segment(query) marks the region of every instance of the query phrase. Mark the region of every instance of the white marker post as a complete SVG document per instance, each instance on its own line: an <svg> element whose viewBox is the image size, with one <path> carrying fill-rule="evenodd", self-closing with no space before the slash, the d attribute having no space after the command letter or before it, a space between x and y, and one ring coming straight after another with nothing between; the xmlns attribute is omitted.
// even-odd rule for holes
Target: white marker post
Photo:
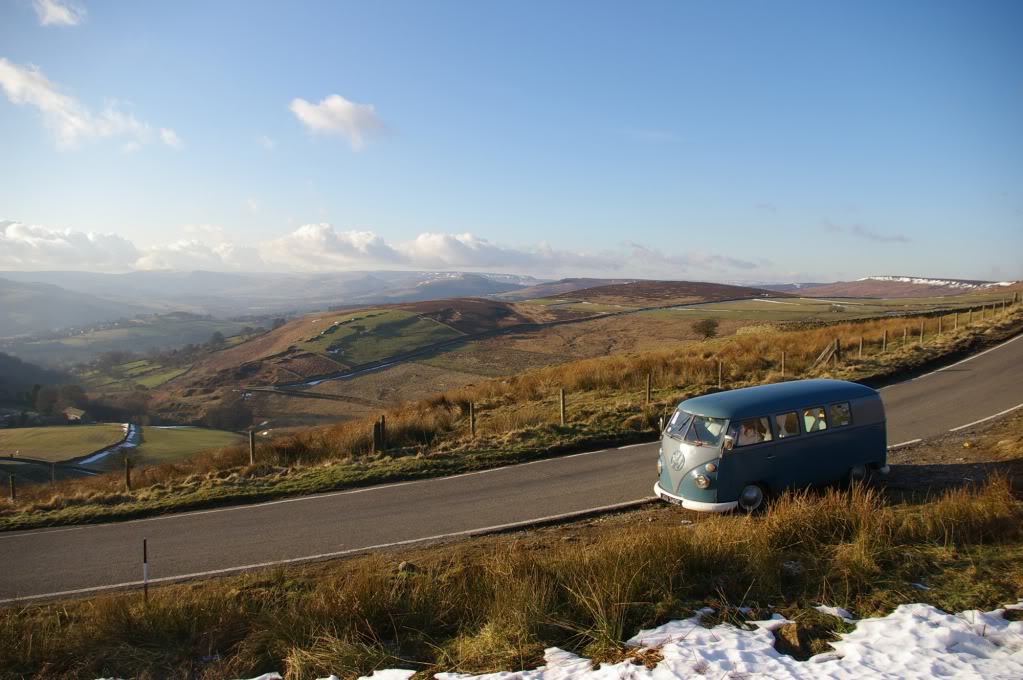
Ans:
<svg viewBox="0 0 1023 680"><path fill-rule="evenodd" d="M148 607L148 582L149 578L147 544L147 539L143 538L143 576L144 598L144 604Z"/></svg>

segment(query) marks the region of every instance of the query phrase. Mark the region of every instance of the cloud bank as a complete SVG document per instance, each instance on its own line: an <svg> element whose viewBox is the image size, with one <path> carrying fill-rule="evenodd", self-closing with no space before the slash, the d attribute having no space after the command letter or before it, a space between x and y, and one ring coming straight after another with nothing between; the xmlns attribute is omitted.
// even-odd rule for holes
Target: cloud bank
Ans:
<svg viewBox="0 0 1023 680"><path fill-rule="evenodd" d="M33 0L33 6L41 26L72 26L77 25L85 19L87 12L81 4L68 0Z"/></svg>
<svg viewBox="0 0 1023 680"><path fill-rule="evenodd" d="M0 223L0 269L28 270L59 269L102 271L151 270L155 269L233 271L336 271L379 268L505 272L551 277L577 275L625 275L649 278L703 278L747 274L771 263L764 261L749 261L706 252L669 253L634 242L624 242L616 251L582 252L556 248L544 243L522 246L501 245L470 233L457 234L425 232L408 241L391 243L371 230L339 230L329 223L305 224L277 238L242 246L234 241L219 227L208 225L186 227L185 238L144 249L117 235L58 229L9 221Z"/></svg>
<svg viewBox="0 0 1023 680"><path fill-rule="evenodd" d="M73 96L63 93L37 67L19 65L0 57L0 87L11 103L36 109L55 139L58 149L75 149L81 142L104 138L118 137L125 140L124 150L131 151L151 142L155 136L151 126L135 117L133 113L124 111L116 101L109 101L99 113L92 112ZM163 143L175 148L180 146L181 140L171 128L160 128L158 136Z"/></svg>
<svg viewBox="0 0 1023 680"><path fill-rule="evenodd" d="M313 134L337 135L346 138L353 150L358 151L365 147L368 141L386 132L386 126L376 113L374 106L352 102L337 94L332 94L315 104L300 98L293 99L289 107L298 120Z"/></svg>

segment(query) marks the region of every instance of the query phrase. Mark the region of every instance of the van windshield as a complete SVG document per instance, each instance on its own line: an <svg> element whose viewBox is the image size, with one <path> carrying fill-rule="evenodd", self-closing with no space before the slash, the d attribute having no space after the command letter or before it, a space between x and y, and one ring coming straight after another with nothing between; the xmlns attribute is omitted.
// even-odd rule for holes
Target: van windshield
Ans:
<svg viewBox="0 0 1023 680"><path fill-rule="evenodd" d="M686 443L694 445L711 447L716 448L721 445L721 441L724 435L727 422L725 419L715 418L700 416L695 416L692 420L692 424L686 434L685 439Z"/></svg>
<svg viewBox="0 0 1023 680"><path fill-rule="evenodd" d="M666 433L675 438L681 438L687 425L692 417L691 415L681 410L676 410L665 429Z"/></svg>

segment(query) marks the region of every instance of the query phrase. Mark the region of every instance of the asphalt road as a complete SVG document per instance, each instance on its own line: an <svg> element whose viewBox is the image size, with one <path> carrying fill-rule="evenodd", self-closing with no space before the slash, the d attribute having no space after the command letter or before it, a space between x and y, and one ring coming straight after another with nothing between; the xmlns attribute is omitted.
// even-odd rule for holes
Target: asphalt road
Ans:
<svg viewBox="0 0 1023 680"><path fill-rule="evenodd" d="M138 584L142 576L142 541L148 539L150 582L205 576L283 563L335 557L369 550L443 539L650 498L658 443L598 451L446 478L388 485L357 490L111 524L0 533L0 601L95 591ZM894 445L939 434L1023 405L1023 335L1015 339L940 370L882 390L888 418L889 444Z"/></svg>

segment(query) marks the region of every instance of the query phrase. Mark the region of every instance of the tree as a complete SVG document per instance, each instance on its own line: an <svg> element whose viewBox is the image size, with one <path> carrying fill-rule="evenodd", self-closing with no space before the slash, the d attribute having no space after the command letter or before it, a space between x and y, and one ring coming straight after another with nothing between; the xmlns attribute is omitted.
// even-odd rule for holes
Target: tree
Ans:
<svg viewBox="0 0 1023 680"><path fill-rule="evenodd" d="M222 332L217 331L212 334L208 344L210 347L217 348L221 347L226 343L225 338Z"/></svg>
<svg viewBox="0 0 1023 680"><path fill-rule="evenodd" d="M707 319L703 319L694 324L693 329L705 339L716 337L718 331L719 323L718 319L708 318Z"/></svg>

